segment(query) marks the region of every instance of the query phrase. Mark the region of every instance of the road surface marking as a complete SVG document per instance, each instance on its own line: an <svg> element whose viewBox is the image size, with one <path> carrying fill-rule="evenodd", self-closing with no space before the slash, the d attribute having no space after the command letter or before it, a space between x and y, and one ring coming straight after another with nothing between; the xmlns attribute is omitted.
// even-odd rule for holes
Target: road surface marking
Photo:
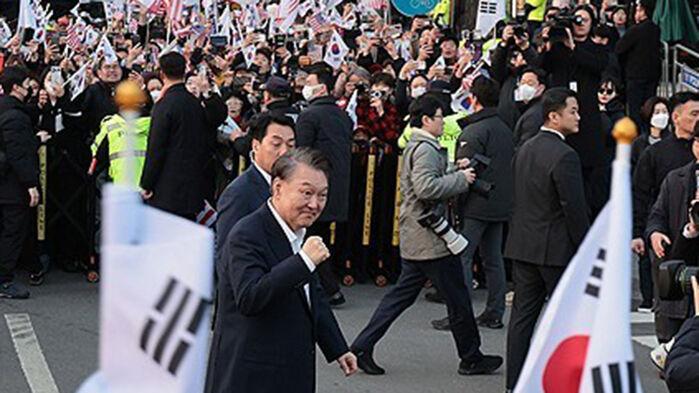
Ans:
<svg viewBox="0 0 699 393"><path fill-rule="evenodd" d="M653 335L644 335L642 336L634 336L632 337L635 342L642 345L652 349L658 346L657 336Z"/></svg>
<svg viewBox="0 0 699 393"><path fill-rule="evenodd" d="M654 323L654 314L652 313L648 313L632 312L631 315L631 322L632 324L643 323Z"/></svg>
<svg viewBox="0 0 699 393"><path fill-rule="evenodd" d="M26 379L30 388L32 393L60 393L47 364L36 336L28 314L5 314L6 322Z"/></svg>

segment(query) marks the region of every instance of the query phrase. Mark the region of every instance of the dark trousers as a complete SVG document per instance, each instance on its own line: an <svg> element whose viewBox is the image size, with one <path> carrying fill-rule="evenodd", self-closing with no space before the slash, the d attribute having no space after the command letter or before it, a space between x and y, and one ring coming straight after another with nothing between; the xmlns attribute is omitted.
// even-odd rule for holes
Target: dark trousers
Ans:
<svg viewBox="0 0 699 393"><path fill-rule="evenodd" d="M16 204L0 204L0 283L5 283L14 279L14 272L17 266L22 250L24 242L30 232L31 214L31 209L27 206Z"/></svg>
<svg viewBox="0 0 699 393"><path fill-rule="evenodd" d="M502 249L504 223L483 221L466 217L463 222L461 233L470 242L467 248L461 255L466 287L472 292L473 270L473 258L477 248L479 251L487 283L488 295L485 312L501 319L505 310L506 279Z"/></svg>
<svg viewBox="0 0 699 393"><path fill-rule="evenodd" d="M626 84L626 94L628 110L629 115L636 124L641 124L640 110L645 101L657 94L658 80L654 79L627 79Z"/></svg>
<svg viewBox="0 0 699 393"><path fill-rule="evenodd" d="M413 305L421 290L428 279L436 286L445 299L450 325L459 356L462 360L469 362L479 361L482 357L480 350L480 336L474 317L469 292L464 286L461 262L459 256L449 256L443 258L427 261L413 261L403 260L401 272L397 282L383 298L368 324L362 331L353 343L352 347L365 352L372 352L376 344L385 334L393 322L409 307Z"/></svg>
<svg viewBox="0 0 699 393"><path fill-rule="evenodd" d="M590 217L592 223L596 217L601 211L608 201L610 193L611 173L609 165L601 165L593 167L583 167L582 170L586 203Z"/></svg>
<svg viewBox="0 0 699 393"><path fill-rule="evenodd" d="M541 266L519 261L513 261L513 278L515 286L515 292L510 322L508 327L507 348L507 366L506 385L508 389L513 389L518 379L526 358L537 321L547 298L551 296L566 267Z"/></svg>
<svg viewBox="0 0 699 393"><path fill-rule="evenodd" d="M653 300L653 282L651 262L648 253L653 251L649 248L645 254L639 257L639 284L640 290L642 297L643 302L646 303L652 304Z"/></svg>
<svg viewBox="0 0 699 393"><path fill-rule="evenodd" d="M331 257L317 268L321 284L326 295L330 297L336 294L340 291L339 281L334 271L334 267L339 265L345 261L347 253L346 238L348 237L343 234L340 236L335 236L335 244L331 247L331 222L317 222L307 229L306 237L313 236L320 236L331 252ZM345 222L340 224L336 224L336 228L343 227L347 227Z"/></svg>

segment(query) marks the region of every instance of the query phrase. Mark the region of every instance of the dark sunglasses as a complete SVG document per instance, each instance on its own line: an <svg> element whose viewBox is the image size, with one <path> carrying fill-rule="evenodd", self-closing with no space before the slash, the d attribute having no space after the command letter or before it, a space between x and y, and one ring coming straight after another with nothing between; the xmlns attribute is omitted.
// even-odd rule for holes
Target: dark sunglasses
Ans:
<svg viewBox="0 0 699 393"><path fill-rule="evenodd" d="M615 90L612 88L600 88L598 92L601 94L604 94L609 95L614 94Z"/></svg>

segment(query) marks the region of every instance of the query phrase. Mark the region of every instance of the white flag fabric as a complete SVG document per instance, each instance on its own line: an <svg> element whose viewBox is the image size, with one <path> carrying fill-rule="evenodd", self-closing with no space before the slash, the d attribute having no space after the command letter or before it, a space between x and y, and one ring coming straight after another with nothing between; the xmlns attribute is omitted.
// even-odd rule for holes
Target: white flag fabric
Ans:
<svg viewBox="0 0 699 393"><path fill-rule="evenodd" d="M78 96L85 90L87 86L86 80L86 74L89 63L85 63L81 68L68 78L68 79L65 83L68 87L71 94L71 100L73 100Z"/></svg>
<svg viewBox="0 0 699 393"><path fill-rule="evenodd" d="M277 15L274 19L275 24L278 32L285 34L288 34L291 27L295 21L299 13L300 7L300 0L281 0L281 1L277 10Z"/></svg>
<svg viewBox="0 0 699 393"><path fill-rule="evenodd" d="M95 52L95 58L100 58L102 55L108 63L117 63L119 60L106 34L103 35L97 48Z"/></svg>
<svg viewBox="0 0 699 393"><path fill-rule="evenodd" d="M353 129L356 129L358 121L356 112L357 106L358 90L357 92L356 88L347 104L346 111L353 123Z"/></svg>
<svg viewBox="0 0 699 393"><path fill-rule="evenodd" d="M226 6L225 9L219 18L219 24L217 27L217 34L228 37L228 42L230 45L231 37L231 30L232 18L230 8Z"/></svg>
<svg viewBox="0 0 699 393"><path fill-rule="evenodd" d="M616 158L613 164L612 191L609 204L611 211L607 227L609 239L605 262L601 267L602 281L599 287L599 299L596 309L594 324L588 345L582 384L580 392L591 393L602 392L641 393L642 389L635 367L632 343L630 314L632 291L632 252L629 246L632 239L632 209L630 171L631 144L617 144Z"/></svg>
<svg viewBox="0 0 699 393"><path fill-rule="evenodd" d="M328 44L326 48L326 52L324 57L324 61L328 64L335 69L339 69L342 64L346 55L349 51L349 49L337 31L338 30L334 30L331 39Z"/></svg>
<svg viewBox="0 0 699 393"><path fill-rule="evenodd" d="M100 340L99 371L81 385L77 393L154 393L158 392L179 393L202 392L204 385L207 360L213 273L213 232L207 228L143 204L137 192L121 186L107 185L103 208L105 215L104 226L100 311Z"/></svg>
<svg viewBox="0 0 699 393"><path fill-rule="evenodd" d="M246 65L247 69L248 68L253 64L255 57L256 51L256 47L253 45L248 45L242 49L242 51Z"/></svg>
<svg viewBox="0 0 699 393"><path fill-rule="evenodd" d="M13 34L10 28L4 19L0 19L0 48L4 48L6 44L10 41L11 41Z"/></svg>
<svg viewBox="0 0 699 393"><path fill-rule="evenodd" d="M611 366L616 363L623 379L627 376L626 372L633 367L630 330L631 264L630 244L632 219L630 193L631 187L629 169L630 146L618 144L613 170L613 181L610 201L597 218L558 284L539 323L514 392L519 393L546 392L596 392L588 382L598 370L602 370L606 392L641 393L639 383L631 391L625 381L625 390L612 390L608 383Z"/></svg>
<svg viewBox="0 0 699 393"><path fill-rule="evenodd" d="M37 22L34 10L34 7L31 0L20 0L19 7L19 14L17 23L18 29L26 28L37 29Z"/></svg>
<svg viewBox="0 0 699 393"><path fill-rule="evenodd" d="M506 5L505 1L499 0L479 0L478 5L478 10L475 30L480 31L483 36L491 30L499 20L505 18L506 14Z"/></svg>

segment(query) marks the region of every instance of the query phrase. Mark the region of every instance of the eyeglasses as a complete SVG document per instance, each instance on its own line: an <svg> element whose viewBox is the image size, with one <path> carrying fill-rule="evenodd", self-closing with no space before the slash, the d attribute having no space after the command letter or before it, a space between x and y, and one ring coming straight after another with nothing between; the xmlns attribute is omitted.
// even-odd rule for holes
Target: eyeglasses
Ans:
<svg viewBox="0 0 699 393"><path fill-rule="evenodd" d="M598 94L603 94L610 95L615 93L615 90L612 88L600 88L598 92L600 93Z"/></svg>

